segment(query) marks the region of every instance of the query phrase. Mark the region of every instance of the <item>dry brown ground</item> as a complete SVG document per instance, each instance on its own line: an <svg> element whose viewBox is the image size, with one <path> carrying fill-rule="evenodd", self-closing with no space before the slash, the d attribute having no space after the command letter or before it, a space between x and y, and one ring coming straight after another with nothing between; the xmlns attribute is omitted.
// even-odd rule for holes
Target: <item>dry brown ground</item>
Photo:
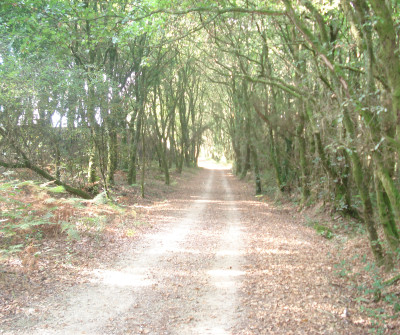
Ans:
<svg viewBox="0 0 400 335"><path fill-rule="evenodd" d="M131 248L144 233L157 228L149 222L149 211L155 204L163 203L168 195L176 191L178 185L190 179L198 171L194 170L186 170L182 174L172 173L173 186L165 185L159 172L152 170L147 172L145 198L140 197L140 186L126 186L124 173L118 172L116 176L116 186L112 189L117 203L124 206L125 212L121 213L119 209L112 206L82 201L83 206L69 203L70 196L66 194L56 195L46 190L28 185L19 187L11 195L8 190L0 191L0 197L11 198L26 205L39 217L53 207L58 207L50 221L68 221L76 225L80 235L79 239L70 238L60 230L60 225L39 226L34 230L21 231L12 244L34 245L37 251L37 263L31 272L21 264L27 252L18 253L5 260L0 258L0 332L12 325L15 319L29 314L34 318L36 312L31 306L41 301L47 296L58 296L71 287L88 282L92 270L104 267L114 262L117 257ZM37 175L26 169L22 169L12 175L14 180L20 181L37 179ZM14 211L7 203L0 201L0 211ZM46 203L49 199L57 201ZM2 179L3 184L9 181ZM4 237L0 235L0 243ZM39 182L46 183L45 179Z"/></svg>
<svg viewBox="0 0 400 335"><path fill-rule="evenodd" d="M97 241L91 238L62 245L71 249L69 263L55 245L65 243L55 239L50 241L60 260L59 264L46 264L51 261L43 256L40 268L29 275L14 271L1 281L5 292L14 292L2 296L3 323L0 327L7 334L29 333L50 334L183 334L367 334L371 328L371 321L355 304L356 293L353 282L362 280L361 272L351 278L339 276L337 264L359 253L357 248L370 255L363 239L356 239L357 243L342 244L340 237L327 240L305 225L304 216L290 206L276 206L264 199L254 197L252 185L237 180L228 170L201 170L198 174L187 172L182 177L174 176L179 184L168 190L159 183L150 188L151 197L139 203L137 198L122 190L125 194L120 201L135 208L139 215L133 219L134 225L114 223ZM95 321L93 315L81 316L89 326L86 331L72 315L68 320L65 313L76 314L73 307L81 302L82 309L97 309L104 320ZM105 284L93 279L115 273L135 275L128 284ZM388 321L382 329L387 334L398 334L398 321ZM90 301L90 297L96 301L103 298L108 299L108 306ZM376 308L381 306L368 301L369 306ZM16 269L21 265L17 263L7 269ZM82 296L89 297L87 302L82 302ZM56 293L58 298L45 298ZM20 283L9 281L12 276ZM68 322L78 324L69 328ZM101 294L107 289L109 295Z"/></svg>

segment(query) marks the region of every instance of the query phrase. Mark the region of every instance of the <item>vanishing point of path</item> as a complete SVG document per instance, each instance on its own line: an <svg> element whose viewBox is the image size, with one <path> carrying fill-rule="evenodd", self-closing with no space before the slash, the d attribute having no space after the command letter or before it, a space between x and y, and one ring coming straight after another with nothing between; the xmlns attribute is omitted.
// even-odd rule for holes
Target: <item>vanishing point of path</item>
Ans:
<svg viewBox="0 0 400 335"><path fill-rule="evenodd" d="M66 291L65 296L51 297L34 308L40 316L34 319L27 316L21 317L7 334L241 334L362 334L367 332L349 320L343 313L351 309L351 305L339 285L335 285L332 270L333 259L328 257L332 247L312 230L303 226L289 213L274 208L263 202L256 201L247 185L236 180L228 170L203 169L167 201L158 205L149 213L158 227L142 237L130 251L120 257L111 268L93 271L90 283L78 285Z"/></svg>

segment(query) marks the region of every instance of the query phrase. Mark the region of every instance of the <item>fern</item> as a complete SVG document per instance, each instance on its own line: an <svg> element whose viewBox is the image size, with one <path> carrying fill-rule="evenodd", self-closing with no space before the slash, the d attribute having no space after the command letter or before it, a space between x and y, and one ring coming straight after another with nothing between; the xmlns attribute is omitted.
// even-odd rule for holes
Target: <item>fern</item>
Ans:
<svg viewBox="0 0 400 335"><path fill-rule="evenodd" d="M0 191L7 191L14 187L15 185L15 183L9 182L8 183L4 183L0 184Z"/></svg>
<svg viewBox="0 0 400 335"><path fill-rule="evenodd" d="M31 180L27 180L27 181L20 182L15 185L16 187L31 186L37 186L37 183Z"/></svg>
<svg viewBox="0 0 400 335"><path fill-rule="evenodd" d="M97 195L96 196L93 200L94 203L99 205L102 204L107 204L108 200L107 197L106 192L103 192Z"/></svg>
<svg viewBox="0 0 400 335"><path fill-rule="evenodd" d="M70 239L74 240L78 240L80 239L80 235L74 224L73 224L69 222L62 222L61 224L61 228L62 232L65 232Z"/></svg>
<svg viewBox="0 0 400 335"><path fill-rule="evenodd" d="M19 252L23 249L24 245L22 244L18 244L16 245L11 245L6 248L2 249L0 249L0 259L8 258L11 254L14 254Z"/></svg>
<svg viewBox="0 0 400 335"><path fill-rule="evenodd" d="M45 199L44 202L46 204L52 204L57 202L57 199L53 198L47 198L49 199Z"/></svg>

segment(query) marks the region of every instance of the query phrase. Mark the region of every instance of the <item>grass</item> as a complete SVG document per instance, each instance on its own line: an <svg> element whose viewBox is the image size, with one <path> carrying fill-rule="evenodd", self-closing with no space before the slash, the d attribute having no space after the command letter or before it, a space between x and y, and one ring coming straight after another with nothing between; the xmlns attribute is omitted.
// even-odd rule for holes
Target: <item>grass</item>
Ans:
<svg viewBox="0 0 400 335"><path fill-rule="evenodd" d="M313 228L316 232L319 235L327 239L332 239L334 236L335 235L331 228L326 225L320 223L318 220L314 219L306 218L306 225Z"/></svg>

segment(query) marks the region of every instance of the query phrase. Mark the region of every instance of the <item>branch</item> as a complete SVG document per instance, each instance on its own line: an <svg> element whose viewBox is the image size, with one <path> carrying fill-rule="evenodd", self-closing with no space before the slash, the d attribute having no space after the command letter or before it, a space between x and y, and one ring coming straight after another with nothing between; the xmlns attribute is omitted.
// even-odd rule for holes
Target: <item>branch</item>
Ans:
<svg viewBox="0 0 400 335"><path fill-rule="evenodd" d="M285 83L281 79L277 78L266 79L258 78L254 78L248 75L239 75L241 74L237 75L243 77L251 82L258 83L262 83L268 85L275 86L303 101L313 101L315 100L306 93L306 92L298 90L298 89L293 86L290 85L290 86Z"/></svg>
<svg viewBox="0 0 400 335"><path fill-rule="evenodd" d="M390 286L398 282L399 280L400 282L400 274L397 275L390 279L384 282L383 283L384 286Z"/></svg>
<svg viewBox="0 0 400 335"><path fill-rule="evenodd" d="M311 46L321 59L325 65L335 77L342 87L347 98L350 98L349 86L348 86L347 82L335 66L330 60L326 54L324 48L318 42L315 37L309 29L302 23L292 7L290 0L284 0L287 10L287 15L289 18Z"/></svg>
<svg viewBox="0 0 400 335"><path fill-rule="evenodd" d="M260 9L254 8L254 9L235 7L219 9L215 7L196 7L183 10L171 10L163 8L155 10L141 16L135 17L135 10L131 11L128 16L116 15L117 14L112 15L108 14L102 15L92 18L85 18L85 17L74 19L75 20L64 21L65 23L72 22L77 22L82 21L89 22L107 18L114 18L121 19L121 23L125 23L130 20L130 21L137 22L142 20L153 16L157 14L183 15L195 12L200 13L211 13L216 14L216 16L222 15L228 13L233 13L254 14L270 16L282 16L286 15L286 11L279 11L264 9Z"/></svg>
<svg viewBox="0 0 400 335"><path fill-rule="evenodd" d="M254 109L261 119L270 127L271 127L271 125L270 121L267 117L267 116L262 113L257 105L253 102L253 105Z"/></svg>
<svg viewBox="0 0 400 335"><path fill-rule="evenodd" d="M27 168L35 172L46 179L54 182L56 185L63 186L67 192L81 197L87 199L92 199L93 197L92 195L82 190L78 189L66 184L52 176L46 171L40 168L31 162L27 156L19 146L13 141L4 128L0 127L0 135L4 137L9 139L11 145L20 157L22 157L23 163L17 163L13 164L4 162L5 161L0 161L0 166L8 168Z"/></svg>
<svg viewBox="0 0 400 335"><path fill-rule="evenodd" d="M6 168L27 168L35 172L46 179L55 182L53 183L59 186L63 186L67 192L76 195L85 199L93 199L92 195L80 189L75 188L69 185L62 182L49 174L49 173L35 165L25 160L25 163L15 163L13 164L2 161L0 161L0 166L2 166Z"/></svg>
<svg viewBox="0 0 400 335"><path fill-rule="evenodd" d="M151 12L142 16L132 19L135 21L139 21L145 18L161 13L173 15L183 15L195 12L202 13L213 13L219 15L230 13L256 14L260 15L275 16L282 16L286 15L286 11L278 11L263 9L254 9L234 7L229 8L219 9L215 7L199 7L195 8L191 8L184 10L177 10L159 9Z"/></svg>

